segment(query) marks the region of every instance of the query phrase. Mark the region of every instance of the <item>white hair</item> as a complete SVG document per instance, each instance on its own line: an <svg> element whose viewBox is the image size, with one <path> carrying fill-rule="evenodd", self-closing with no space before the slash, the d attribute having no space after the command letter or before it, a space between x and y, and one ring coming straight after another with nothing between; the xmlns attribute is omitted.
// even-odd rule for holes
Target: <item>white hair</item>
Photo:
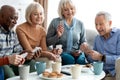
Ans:
<svg viewBox="0 0 120 80"><path fill-rule="evenodd" d="M61 18L65 17L62 15L62 9L67 6L68 3L70 5L76 10L75 6L72 1L73 0L60 0L58 8L58 14L60 18Z"/></svg>
<svg viewBox="0 0 120 80"><path fill-rule="evenodd" d="M113 18L111 18L111 14L107 12L103 11L101 11L97 13L96 16L96 17L99 16L103 15L105 18L105 20L109 21Z"/></svg>

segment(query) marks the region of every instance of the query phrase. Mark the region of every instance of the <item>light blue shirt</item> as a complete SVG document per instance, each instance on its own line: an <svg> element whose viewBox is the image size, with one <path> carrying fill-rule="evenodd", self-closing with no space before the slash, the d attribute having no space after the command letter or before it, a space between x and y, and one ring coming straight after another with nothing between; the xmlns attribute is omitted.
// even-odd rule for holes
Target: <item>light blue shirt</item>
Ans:
<svg viewBox="0 0 120 80"><path fill-rule="evenodd" d="M101 36L100 35L96 36L94 43L94 48L92 48L96 51L97 51L102 54L106 56L106 60L104 64L104 71L107 72L111 73L114 77L115 73L115 62L118 57L120 57L120 29L114 28L113 27L110 33L110 37L106 40Z"/></svg>

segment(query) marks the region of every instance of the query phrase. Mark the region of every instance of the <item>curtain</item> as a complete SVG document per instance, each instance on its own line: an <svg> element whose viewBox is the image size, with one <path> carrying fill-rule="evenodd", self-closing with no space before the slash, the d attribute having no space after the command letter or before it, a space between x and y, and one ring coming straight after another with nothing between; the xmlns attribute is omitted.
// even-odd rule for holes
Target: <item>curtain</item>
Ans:
<svg viewBox="0 0 120 80"><path fill-rule="evenodd" d="M43 6L44 10L45 19L43 24L42 24L45 29L47 29L47 20L48 8L48 0L34 0L34 1L38 2Z"/></svg>

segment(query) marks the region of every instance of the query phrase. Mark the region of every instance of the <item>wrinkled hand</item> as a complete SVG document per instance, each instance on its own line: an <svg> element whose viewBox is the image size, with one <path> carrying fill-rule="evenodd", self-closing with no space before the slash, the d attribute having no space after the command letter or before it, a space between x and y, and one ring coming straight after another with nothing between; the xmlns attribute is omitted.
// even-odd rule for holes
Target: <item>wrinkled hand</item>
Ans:
<svg viewBox="0 0 120 80"><path fill-rule="evenodd" d="M45 53L48 55L46 57L50 60L56 61L57 57L58 56L50 52Z"/></svg>
<svg viewBox="0 0 120 80"><path fill-rule="evenodd" d="M52 50L52 54L53 53L57 55L60 55L63 51L63 49L62 48L56 49L55 48Z"/></svg>
<svg viewBox="0 0 120 80"><path fill-rule="evenodd" d="M62 25L58 25L57 29L57 33L58 37L61 37L62 36L64 31L64 27Z"/></svg>
<svg viewBox="0 0 120 80"><path fill-rule="evenodd" d="M101 60L102 58L102 54L101 54L98 52L94 50L90 50L92 51L89 51L88 55L90 55L93 60Z"/></svg>
<svg viewBox="0 0 120 80"><path fill-rule="evenodd" d="M29 52L26 58L27 60L31 60L34 56L35 54L31 52L30 54Z"/></svg>
<svg viewBox="0 0 120 80"><path fill-rule="evenodd" d="M32 51L28 50L25 50L19 54L22 54L26 52L28 53L26 57L27 60L31 60L33 58L34 54L33 55Z"/></svg>
<svg viewBox="0 0 120 80"><path fill-rule="evenodd" d="M33 52L34 55L35 53L34 58L39 58L40 57L42 53L41 54L41 49L37 50L34 54Z"/></svg>
<svg viewBox="0 0 120 80"><path fill-rule="evenodd" d="M57 50L57 55L59 55L64 51L62 50L64 49L60 48L58 49Z"/></svg>
<svg viewBox="0 0 120 80"><path fill-rule="evenodd" d="M14 55L9 55L8 58L9 64L17 65L22 64L26 61L25 60L24 57L23 59L21 55L13 54Z"/></svg>
<svg viewBox="0 0 120 80"><path fill-rule="evenodd" d="M86 53L88 53L90 49L87 43L85 42L80 45L80 50Z"/></svg>

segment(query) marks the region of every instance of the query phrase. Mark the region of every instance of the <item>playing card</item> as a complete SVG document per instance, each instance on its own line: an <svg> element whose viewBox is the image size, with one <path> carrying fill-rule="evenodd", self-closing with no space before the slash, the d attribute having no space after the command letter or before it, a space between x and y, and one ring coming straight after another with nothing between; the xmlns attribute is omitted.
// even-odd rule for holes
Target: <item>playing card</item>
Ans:
<svg viewBox="0 0 120 80"><path fill-rule="evenodd" d="M24 58L29 54L26 52L20 55L23 57Z"/></svg>

